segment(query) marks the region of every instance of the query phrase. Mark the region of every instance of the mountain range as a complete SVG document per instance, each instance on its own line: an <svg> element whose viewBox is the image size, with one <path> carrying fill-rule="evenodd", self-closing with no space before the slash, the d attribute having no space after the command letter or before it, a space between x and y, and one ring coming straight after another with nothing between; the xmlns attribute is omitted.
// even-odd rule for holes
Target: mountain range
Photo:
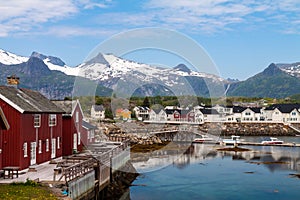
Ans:
<svg viewBox="0 0 300 200"><path fill-rule="evenodd" d="M1 71L0 80L0 84L5 85L7 76L15 75L20 77L20 87L30 88L39 91L50 99L62 99L67 96L78 95L91 95L110 96L113 94L124 97L137 96L190 95L194 95L206 97L213 96L215 97L224 95L231 96L260 97L264 97L283 98L300 93L300 63L285 64L283 63L276 64L272 63L262 72L255 75L244 81L240 81L233 79L224 79L215 75L193 71L183 64L180 64L172 68L164 68L136 62L117 57L111 54L104 54L100 53L89 61L82 63L75 67L70 67L58 57L44 55L34 51L29 57L19 56L9 52L0 49L0 65ZM96 88L92 91L90 88Z"/></svg>

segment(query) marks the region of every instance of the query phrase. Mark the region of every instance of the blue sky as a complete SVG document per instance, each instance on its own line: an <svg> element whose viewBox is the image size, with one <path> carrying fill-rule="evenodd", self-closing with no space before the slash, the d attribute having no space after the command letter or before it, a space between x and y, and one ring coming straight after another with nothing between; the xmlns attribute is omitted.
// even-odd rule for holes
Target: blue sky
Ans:
<svg viewBox="0 0 300 200"><path fill-rule="evenodd" d="M203 47L217 66L221 76L225 78L236 78L243 80L261 71L271 63L290 63L300 61L300 0L242 0L238 1L230 0L149 0L142 1L136 0L105 0L101 1L91 0L12 0L0 2L0 48L24 56L29 56L33 50L48 55L58 56L69 65L74 66L81 63L91 51L99 44L112 36L121 32L137 28L155 27L175 30L191 38ZM163 55L165 60L157 59L158 53L146 55L139 53L126 55L125 57L139 62L156 63L170 66L177 65L181 60ZM152 37L148 35L144 37Z"/></svg>

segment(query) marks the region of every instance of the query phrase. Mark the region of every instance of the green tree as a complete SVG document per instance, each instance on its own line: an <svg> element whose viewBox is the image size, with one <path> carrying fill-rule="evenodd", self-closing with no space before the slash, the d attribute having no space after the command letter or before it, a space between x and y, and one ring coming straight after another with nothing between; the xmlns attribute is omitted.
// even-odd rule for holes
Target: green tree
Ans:
<svg viewBox="0 0 300 200"><path fill-rule="evenodd" d="M105 118L113 119L113 114L111 108L106 108L105 111Z"/></svg>
<svg viewBox="0 0 300 200"><path fill-rule="evenodd" d="M150 107L150 102L148 96L146 96L143 102L143 105L141 106L146 107Z"/></svg>

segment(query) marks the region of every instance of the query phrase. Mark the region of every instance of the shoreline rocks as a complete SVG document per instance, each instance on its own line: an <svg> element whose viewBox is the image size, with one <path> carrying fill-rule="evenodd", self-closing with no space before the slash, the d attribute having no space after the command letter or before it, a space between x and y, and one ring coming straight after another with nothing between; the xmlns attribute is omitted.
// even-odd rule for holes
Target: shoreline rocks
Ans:
<svg viewBox="0 0 300 200"><path fill-rule="evenodd" d="M204 132L208 132L216 134L220 134L226 136L234 135L245 136L294 136L298 133L297 132L288 126L281 123L207 123L199 127L199 129Z"/></svg>

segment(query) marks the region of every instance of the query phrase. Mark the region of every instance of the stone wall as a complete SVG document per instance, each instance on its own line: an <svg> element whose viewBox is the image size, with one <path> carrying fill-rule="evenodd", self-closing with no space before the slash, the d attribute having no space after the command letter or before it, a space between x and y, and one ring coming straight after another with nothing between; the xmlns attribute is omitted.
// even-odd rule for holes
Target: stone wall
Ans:
<svg viewBox="0 0 300 200"><path fill-rule="evenodd" d="M215 135L229 136L230 135L251 136L294 136L300 133L298 133L287 125L285 125L281 123L231 123L225 122L227 123L206 123L200 126L199 129L204 132L208 132Z"/></svg>

